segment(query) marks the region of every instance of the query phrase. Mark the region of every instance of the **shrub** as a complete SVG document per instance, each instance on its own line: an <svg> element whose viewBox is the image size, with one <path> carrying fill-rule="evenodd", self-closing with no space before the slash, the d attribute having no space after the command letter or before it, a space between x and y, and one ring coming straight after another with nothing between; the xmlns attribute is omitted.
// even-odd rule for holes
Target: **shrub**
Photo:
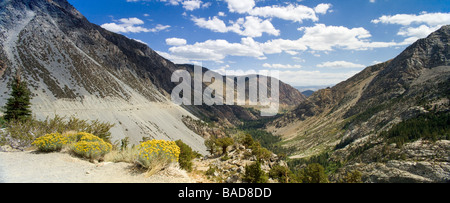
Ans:
<svg viewBox="0 0 450 203"><path fill-rule="evenodd" d="M105 155L104 159L108 162L112 162L116 163L120 162L131 163L136 163L138 154L139 153L138 146L135 146L131 147L125 148L121 150L113 150L109 153Z"/></svg>
<svg viewBox="0 0 450 203"><path fill-rule="evenodd" d="M38 147L39 151L45 152L49 152L60 151L63 147L64 145L68 143L68 142L67 138L58 133L54 133L52 134L48 134L46 135L36 139L32 144Z"/></svg>
<svg viewBox="0 0 450 203"><path fill-rule="evenodd" d="M102 157L106 154L110 152L112 148L112 145L106 142L102 139L89 133L81 132L74 135L78 137L78 136L82 135L82 136L79 141L74 144L72 148L72 151L76 154L85 158L92 160L98 159Z"/></svg>
<svg viewBox="0 0 450 203"><path fill-rule="evenodd" d="M192 171L192 165L193 165L192 161L195 157L195 153L193 151L191 147L184 143L180 140L177 140L176 143L179 148L180 148L179 163L181 168L187 171Z"/></svg>
<svg viewBox="0 0 450 203"><path fill-rule="evenodd" d="M245 167L245 172L242 179L243 179L244 182L251 183L266 183L268 179L266 174L261 168L261 163L258 161L254 163Z"/></svg>
<svg viewBox="0 0 450 203"><path fill-rule="evenodd" d="M276 165L269 171L269 176L270 178L278 180L281 183L288 183L295 182L296 177L294 175L289 168L284 166Z"/></svg>
<svg viewBox="0 0 450 203"><path fill-rule="evenodd" d="M326 175L324 167L322 165L315 163L311 163L313 164L309 164L305 169L301 170L298 176L299 180L299 182L306 183L328 183L328 176Z"/></svg>
<svg viewBox="0 0 450 203"><path fill-rule="evenodd" d="M14 148L23 149L31 146L32 142L37 138L47 134L58 132L72 132L70 133L65 133L66 138L67 137L75 132L87 132L98 136L107 142L109 142L111 133L109 131L114 125L107 123L102 123L98 121L90 121L78 119L74 117L68 119L57 115L53 118L48 118L44 121L40 121L33 119L22 121L13 120L5 123L5 129L3 133L0 133L0 141L4 144L9 145ZM69 136L69 142L73 143L79 140L82 137L77 137L77 140L71 140Z"/></svg>
<svg viewBox="0 0 450 203"><path fill-rule="evenodd" d="M152 141L147 141L142 143L139 147L139 152L138 156L137 161L142 167L149 169L149 175L162 169L171 163L178 161L180 153L180 149L174 141L154 140L150 140Z"/></svg>
<svg viewBox="0 0 450 203"><path fill-rule="evenodd" d="M215 144L220 147L222 148L222 154L226 154L228 146L230 146L234 144L234 140L233 139L228 137L223 137L225 138L219 138L215 140Z"/></svg>
<svg viewBox="0 0 450 203"><path fill-rule="evenodd" d="M102 157L106 154L111 150L111 144L104 142L94 142L80 141L75 144L72 149L74 153L85 158L92 160L98 159Z"/></svg>

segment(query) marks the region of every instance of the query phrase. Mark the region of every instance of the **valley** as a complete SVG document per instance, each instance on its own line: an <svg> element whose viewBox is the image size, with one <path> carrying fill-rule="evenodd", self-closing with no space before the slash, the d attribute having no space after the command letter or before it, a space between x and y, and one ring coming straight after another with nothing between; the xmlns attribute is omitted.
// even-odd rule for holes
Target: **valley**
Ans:
<svg viewBox="0 0 450 203"><path fill-rule="evenodd" d="M245 176L245 171L249 165L271 176L270 182L305 182L308 169L319 167L327 177L325 182L345 182L351 174L360 174L357 182L373 183L416 182L450 182L450 25L443 26L425 38L419 39L390 60L369 66L348 79L330 87L308 87L308 97L292 86L276 78L258 75L232 76L218 74L214 80L195 84L195 71L203 75L211 71L206 67L175 63L161 56L148 45L113 32L91 22L66 0L17 0L0 2L0 106L5 106L11 93L11 80L18 74L27 83L32 97L31 108L33 119L42 121L57 116L110 123L114 126L109 130L112 143L134 146L141 144L145 139L174 141L180 140L202 156L196 158L197 172L209 177L209 181L237 183L252 179ZM173 89L183 86L183 81L189 88L176 92L176 96L203 94L205 89L233 84L231 90L214 89L214 98L225 98L227 93L234 95L232 105L207 105L204 101L198 105L178 104L171 97ZM265 105L249 105L252 95L251 88L255 88L254 95L261 95L264 88L272 96L277 94L279 98L264 98L277 103L279 110L277 115L269 117L260 116ZM172 82L173 74L181 72L191 80ZM8 140L11 136L5 132L0 132L1 141ZM29 142L17 150L26 150L33 146ZM2 117L0 127L7 129L8 124ZM34 139L44 135L33 135ZM279 86L276 94L273 88ZM262 85L261 80L268 82Z"/></svg>

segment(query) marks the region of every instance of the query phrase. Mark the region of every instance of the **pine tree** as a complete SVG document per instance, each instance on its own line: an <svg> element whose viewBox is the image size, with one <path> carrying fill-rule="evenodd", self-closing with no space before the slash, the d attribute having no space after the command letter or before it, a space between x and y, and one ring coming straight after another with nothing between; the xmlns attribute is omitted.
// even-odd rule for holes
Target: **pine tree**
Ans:
<svg viewBox="0 0 450 203"><path fill-rule="evenodd" d="M28 90L26 82L22 81L20 76L18 73L13 79L11 86L12 91L10 97L7 101L5 108L5 112L4 119L7 121L16 120L20 121L24 121L31 118L31 113L30 91Z"/></svg>

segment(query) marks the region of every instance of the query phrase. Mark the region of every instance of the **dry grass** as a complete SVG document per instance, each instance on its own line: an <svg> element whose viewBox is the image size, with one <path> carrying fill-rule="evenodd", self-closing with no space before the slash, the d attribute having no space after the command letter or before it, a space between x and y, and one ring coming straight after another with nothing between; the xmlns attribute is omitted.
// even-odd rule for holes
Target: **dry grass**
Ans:
<svg viewBox="0 0 450 203"><path fill-rule="evenodd" d="M109 153L105 155L105 161L108 162L112 162L116 163L120 162L131 163L136 163L139 151L138 147L133 147L131 148L126 148L122 150L113 150Z"/></svg>

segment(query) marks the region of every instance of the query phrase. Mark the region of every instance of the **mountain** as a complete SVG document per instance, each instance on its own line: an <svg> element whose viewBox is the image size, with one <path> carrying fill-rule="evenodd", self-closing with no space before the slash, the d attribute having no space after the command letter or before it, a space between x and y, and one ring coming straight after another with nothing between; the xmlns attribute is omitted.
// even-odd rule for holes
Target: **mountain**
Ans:
<svg viewBox="0 0 450 203"><path fill-rule="evenodd" d="M56 114L64 116L75 116L82 119L98 120L113 123L112 136L115 141L129 136L131 142L136 144L144 137L174 140L181 139L195 150L205 154L204 139L183 124L183 117L199 118L219 121L233 125L244 119L256 119L255 113L245 108L238 106L178 106L171 101L170 94L176 84L171 82L172 73L181 67L163 58L148 46L119 34L110 32L90 22L79 12L65 0L2 0L0 4L0 93L0 106L4 105L9 94L8 81L18 71L27 82L32 93L32 109L36 119L43 119ZM283 83L286 91L282 93L284 100L296 105L304 99L300 93Z"/></svg>
<svg viewBox="0 0 450 203"><path fill-rule="evenodd" d="M450 121L446 121L449 115L450 77L450 26L445 26L423 39L419 40L410 46L394 59L367 68L353 77L331 88L319 90L289 113L281 117L267 126L268 130L282 136L286 146L295 147L297 152L291 158L304 158L327 153L328 161L343 163L340 173L344 174L350 170L358 170L363 172L363 180L373 182L442 182L450 179L450 145L448 128ZM406 138L400 137L405 131L417 128L419 138ZM429 133L434 135L433 139L424 136ZM427 125L434 126L424 131Z"/></svg>

